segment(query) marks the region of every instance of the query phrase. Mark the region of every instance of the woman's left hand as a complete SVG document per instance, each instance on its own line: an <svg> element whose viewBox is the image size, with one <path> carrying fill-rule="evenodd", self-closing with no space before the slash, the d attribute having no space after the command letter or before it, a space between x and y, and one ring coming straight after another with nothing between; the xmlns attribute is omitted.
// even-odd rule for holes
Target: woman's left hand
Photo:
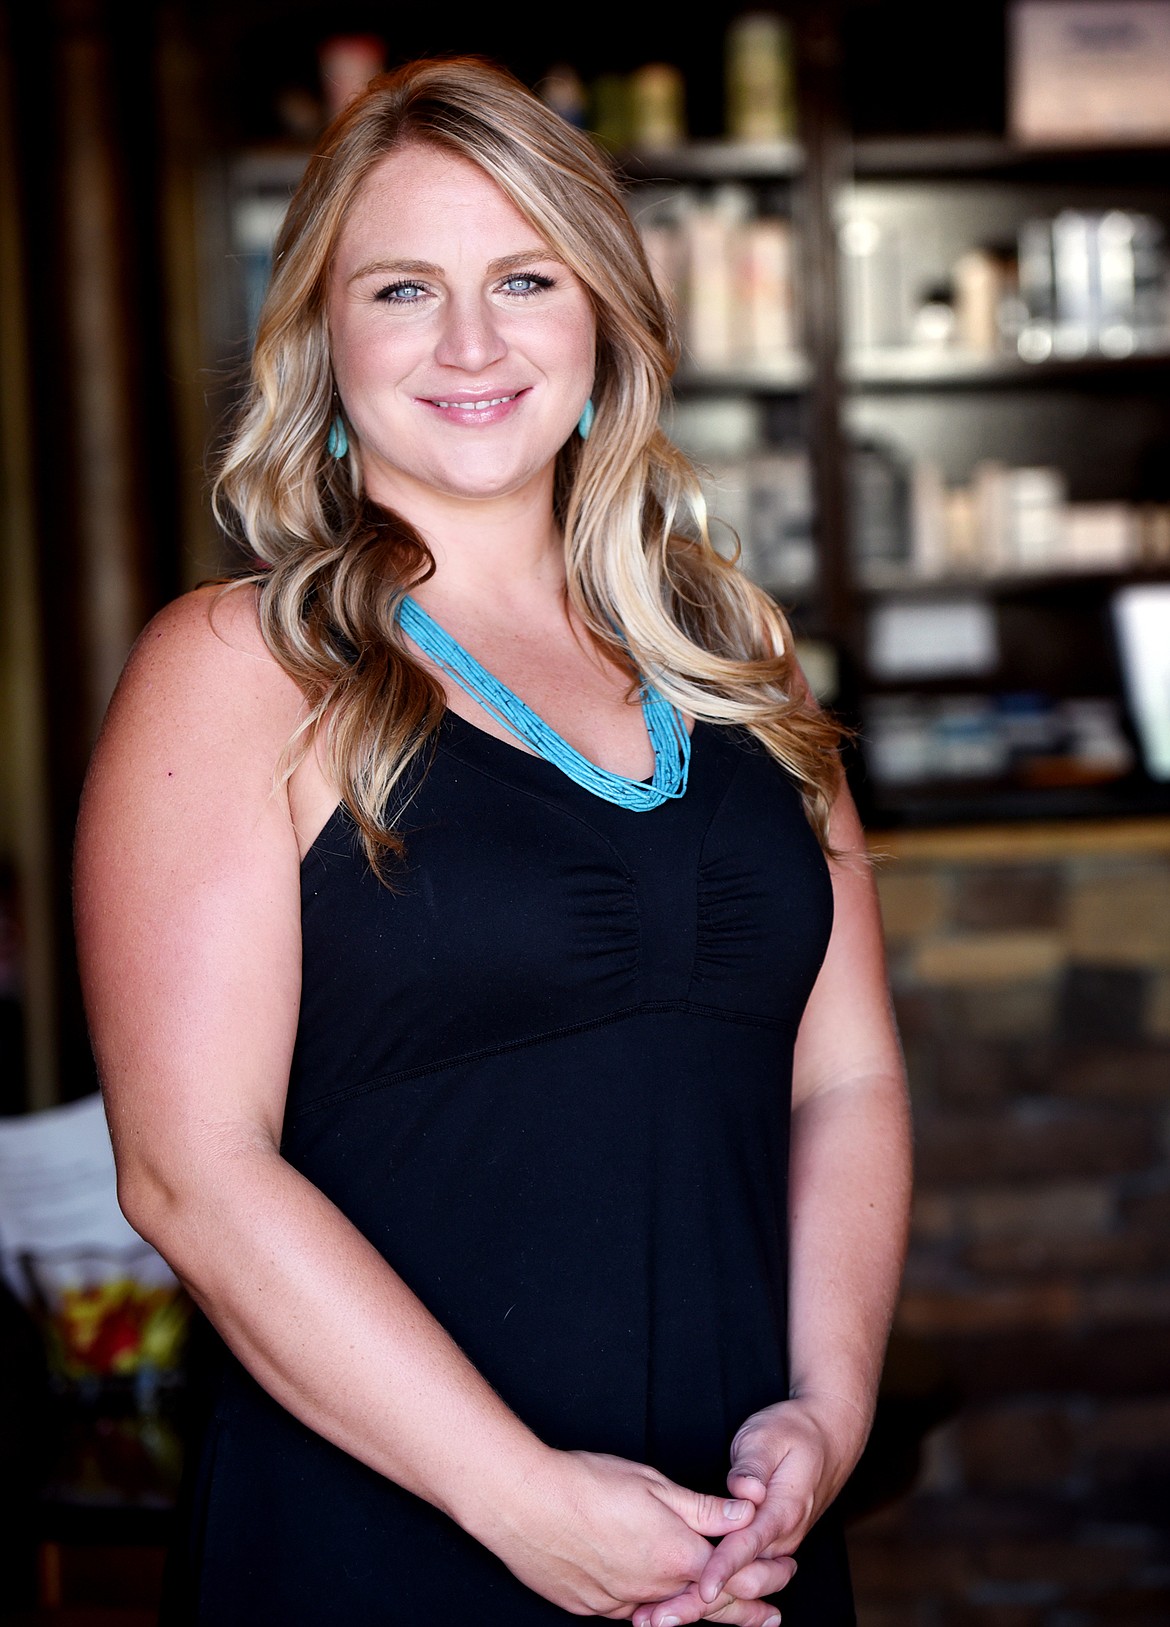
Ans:
<svg viewBox="0 0 1170 1627"><path fill-rule="evenodd" d="M748 1419L733 1439L728 1487L734 1497L750 1500L757 1508L750 1524L721 1539L696 1582L676 1597L638 1606L633 1617L634 1627L669 1627L709 1619L742 1627L763 1627L777 1619L775 1607L756 1602L784 1587L797 1569L793 1556L812 1525L837 1495L860 1454L870 1422L855 1405L835 1399L804 1397L764 1408Z"/></svg>

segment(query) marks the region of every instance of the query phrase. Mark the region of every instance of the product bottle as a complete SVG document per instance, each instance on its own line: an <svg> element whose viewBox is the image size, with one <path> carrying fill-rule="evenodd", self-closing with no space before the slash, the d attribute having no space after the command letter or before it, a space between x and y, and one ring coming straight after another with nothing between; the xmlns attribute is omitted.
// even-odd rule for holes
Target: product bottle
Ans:
<svg viewBox="0 0 1170 1627"><path fill-rule="evenodd" d="M769 216L759 216L744 221L735 238L736 260L735 291L737 310L737 330L732 341L737 358L748 365L768 366L783 363L796 348L793 297L791 227L787 220Z"/></svg>
<svg viewBox="0 0 1170 1627"><path fill-rule="evenodd" d="M593 82L590 95L590 126L601 144L612 152L624 152L630 145L630 87L627 76L607 72Z"/></svg>
<svg viewBox="0 0 1170 1627"><path fill-rule="evenodd" d="M666 63L649 63L633 74L630 81L630 108L631 142L635 150L650 152L668 151L681 145L686 137L684 81L678 68Z"/></svg>
<svg viewBox="0 0 1170 1627"><path fill-rule="evenodd" d="M735 20L727 33L726 56L727 135L733 140L756 143L786 141L795 135L791 32L781 17L768 13L749 13Z"/></svg>
<svg viewBox="0 0 1170 1627"><path fill-rule="evenodd" d="M687 337L690 359L695 367L716 370L731 366L736 359L737 333L742 318L736 302L735 265L739 234L751 208L750 195L740 187L728 185L716 189L708 204L692 209L686 220L688 307Z"/></svg>

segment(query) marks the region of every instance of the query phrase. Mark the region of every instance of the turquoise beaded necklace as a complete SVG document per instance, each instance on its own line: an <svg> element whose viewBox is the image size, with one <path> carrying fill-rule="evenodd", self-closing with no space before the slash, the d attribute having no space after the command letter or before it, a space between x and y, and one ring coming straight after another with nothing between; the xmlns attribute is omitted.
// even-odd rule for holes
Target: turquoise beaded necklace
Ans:
<svg viewBox="0 0 1170 1627"><path fill-rule="evenodd" d="M408 595L401 601L397 615L403 630L446 674L508 730L586 790L631 811L649 811L669 799L681 798L686 789L692 743L679 710L660 696L644 678L641 682L641 705L655 756L655 771L649 784L601 769L579 753L512 692L488 672Z"/></svg>

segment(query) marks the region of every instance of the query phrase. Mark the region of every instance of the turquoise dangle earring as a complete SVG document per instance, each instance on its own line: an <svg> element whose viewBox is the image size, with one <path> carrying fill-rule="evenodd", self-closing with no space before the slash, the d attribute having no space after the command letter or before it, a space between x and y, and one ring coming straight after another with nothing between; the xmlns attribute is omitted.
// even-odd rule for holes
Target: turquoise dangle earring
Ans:
<svg viewBox="0 0 1170 1627"><path fill-rule="evenodd" d="M349 446L347 433L340 414L336 414L331 423L327 440L327 452L336 459L343 459L348 454Z"/></svg>
<svg viewBox="0 0 1170 1627"><path fill-rule="evenodd" d="M577 426L578 432L582 440L587 440L592 429L595 417L595 411L592 398L588 398L582 411Z"/></svg>

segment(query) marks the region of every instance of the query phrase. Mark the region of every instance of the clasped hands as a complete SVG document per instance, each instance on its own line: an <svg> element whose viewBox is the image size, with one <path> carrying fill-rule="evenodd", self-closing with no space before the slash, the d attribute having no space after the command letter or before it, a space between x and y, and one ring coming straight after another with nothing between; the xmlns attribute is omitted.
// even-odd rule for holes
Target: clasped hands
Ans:
<svg viewBox="0 0 1170 1627"><path fill-rule="evenodd" d="M793 1555L812 1524L835 1497L858 1456L865 1437L859 1413L843 1417L841 1406L804 1397L765 1408L748 1419L732 1442L729 1499L689 1491L649 1467L599 1453L559 1452L554 1484L541 1488L541 1519L522 1533L513 1527L506 1542L493 1545L521 1580L571 1613L633 1620L635 1627L678 1627L705 1620L741 1627L774 1627L780 1616L765 1596L783 1590L797 1569Z"/></svg>
<svg viewBox="0 0 1170 1627"><path fill-rule="evenodd" d="M732 1442L728 1490L745 1513L711 1551L701 1573L689 1587L672 1598L639 1605L633 1615L634 1627L675 1627L704 1619L746 1627L772 1627L781 1620L775 1606L763 1598L784 1589L798 1568L794 1554L810 1528L839 1491L861 1448L831 1433L825 1409L809 1400L778 1403L751 1416ZM736 1504L727 1502L724 1509L730 1516Z"/></svg>

